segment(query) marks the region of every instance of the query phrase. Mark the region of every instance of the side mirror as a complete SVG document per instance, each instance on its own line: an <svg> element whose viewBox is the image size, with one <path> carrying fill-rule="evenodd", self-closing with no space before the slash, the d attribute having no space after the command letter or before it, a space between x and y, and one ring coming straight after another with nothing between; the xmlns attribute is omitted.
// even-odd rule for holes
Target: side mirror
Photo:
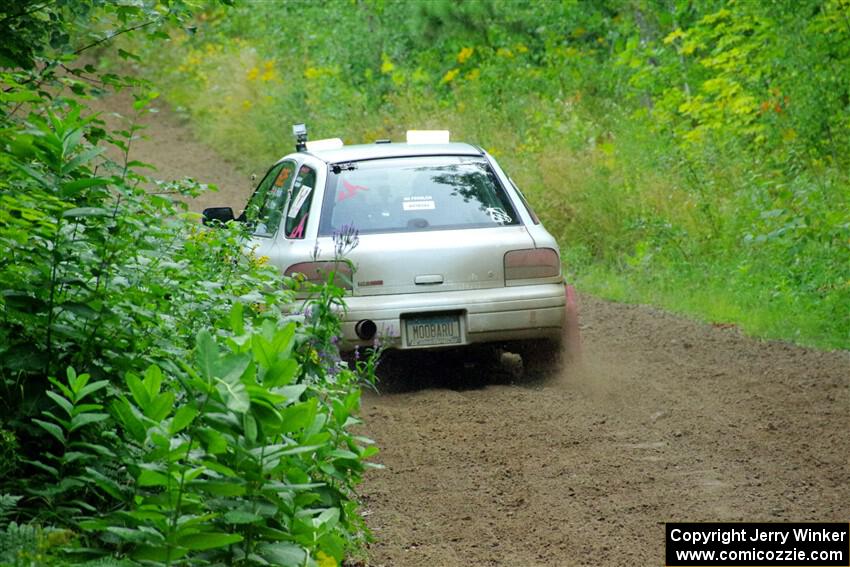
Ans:
<svg viewBox="0 0 850 567"><path fill-rule="evenodd" d="M231 207L211 207L203 210L202 215L203 219L202 221L204 225L214 225L219 223L223 224L235 220L235 216Z"/></svg>

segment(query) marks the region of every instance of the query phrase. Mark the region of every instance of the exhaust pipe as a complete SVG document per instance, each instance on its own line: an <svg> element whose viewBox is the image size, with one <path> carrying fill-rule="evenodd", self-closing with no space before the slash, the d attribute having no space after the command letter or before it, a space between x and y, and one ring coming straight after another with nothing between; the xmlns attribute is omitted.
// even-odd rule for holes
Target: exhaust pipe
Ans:
<svg viewBox="0 0 850 567"><path fill-rule="evenodd" d="M356 323L355 328L355 332L358 337L363 340L370 340L374 338L377 332L377 326L372 320L364 319Z"/></svg>

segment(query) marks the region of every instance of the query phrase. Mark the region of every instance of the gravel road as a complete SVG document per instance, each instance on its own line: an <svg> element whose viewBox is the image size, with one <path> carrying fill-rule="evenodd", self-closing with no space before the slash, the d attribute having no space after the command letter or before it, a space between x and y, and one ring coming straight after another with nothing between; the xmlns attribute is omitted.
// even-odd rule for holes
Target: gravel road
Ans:
<svg viewBox="0 0 850 567"><path fill-rule="evenodd" d="M700 324L650 307L623 305L580 296L584 364L546 381L515 379L517 359L506 356L500 365L473 357L436 355L397 361L391 376L380 384L381 394L366 394L363 407L364 429L382 448L378 460L387 468L370 472L361 488L367 520L376 538L369 551L371 566L469 566L663 565L664 521L842 521L850 519L850 352L824 352L746 338L733 327ZM240 207L250 190L249 178L198 141L172 111L160 106L160 112L146 117L148 139L134 143L131 157L158 165L160 178L191 176L220 186L222 191L192 204L195 210L215 203ZM98 103L99 110L128 112L130 99L126 94Z"/></svg>

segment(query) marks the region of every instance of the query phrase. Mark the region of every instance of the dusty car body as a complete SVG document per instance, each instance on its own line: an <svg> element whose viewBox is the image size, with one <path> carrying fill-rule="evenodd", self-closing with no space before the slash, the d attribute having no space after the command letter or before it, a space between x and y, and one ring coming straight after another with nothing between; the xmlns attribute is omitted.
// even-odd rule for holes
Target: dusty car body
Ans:
<svg viewBox="0 0 850 567"><path fill-rule="evenodd" d="M252 249L288 274L301 273L313 280L331 265L339 251L339 234L357 231L359 243L345 255L352 269L343 322L343 350L371 344L377 335L389 347L399 349L435 349L501 343L551 345L542 356L551 356L563 337L565 322L565 287L557 242L545 229L513 182L485 150L466 143L384 143L344 146L338 141L324 141L283 157L266 174L240 217L252 226Z"/></svg>

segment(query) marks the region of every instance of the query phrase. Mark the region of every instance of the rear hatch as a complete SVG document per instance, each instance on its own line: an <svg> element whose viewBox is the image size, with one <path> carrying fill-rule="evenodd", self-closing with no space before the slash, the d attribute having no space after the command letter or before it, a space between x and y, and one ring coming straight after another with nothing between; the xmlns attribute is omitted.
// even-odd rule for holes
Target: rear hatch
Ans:
<svg viewBox="0 0 850 567"><path fill-rule="evenodd" d="M353 292L354 296L435 292L497 288L505 286L504 255L511 250L534 248L534 241L523 226L495 228L364 235L360 237L360 244L348 255L354 265Z"/></svg>
<svg viewBox="0 0 850 567"><path fill-rule="evenodd" d="M324 237L359 232L359 243L347 256L355 265L354 296L484 289L505 286L504 259L506 253L513 250L534 248L535 242L520 221L516 208L486 158L480 155L425 155L421 156L381 158L331 165L322 207L319 234Z"/></svg>

